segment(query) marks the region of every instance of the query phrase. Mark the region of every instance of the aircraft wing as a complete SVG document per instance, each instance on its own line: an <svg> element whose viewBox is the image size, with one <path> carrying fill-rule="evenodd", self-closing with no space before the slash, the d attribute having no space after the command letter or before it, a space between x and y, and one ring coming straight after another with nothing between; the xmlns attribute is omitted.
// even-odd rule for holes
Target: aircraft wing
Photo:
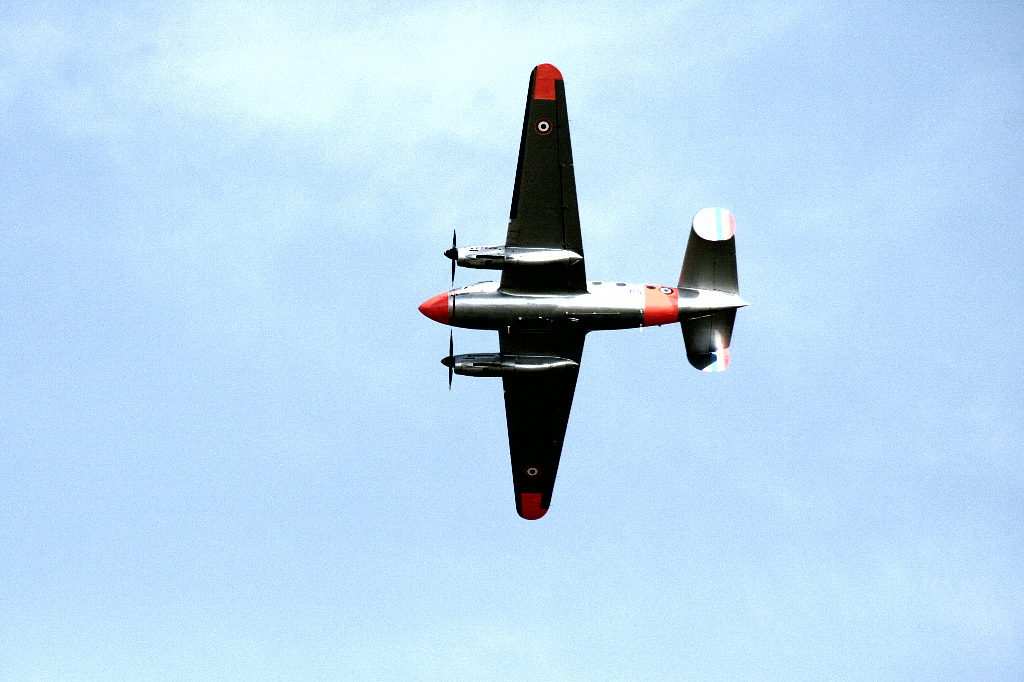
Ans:
<svg viewBox="0 0 1024 682"><path fill-rule="evenodd" d="M578 375L578 367L533 373L514 374L503 377L504 395L517 512L521 517L532 520L542 517L549 507ZM500 349L503 354L555 355L580 362L585 338L584 333L555 331L514 331L499 332Z"/></svg>
<svg viewBox="0 0 1024 682"><path fill-rule="evenodd" d="M501 281L501 289L511 293L586 293L586 280L567 113L563 81L560 72L551 64L540 64L531 74L506 243L506 247L539 247L571 250L580 255L581 260L573 265L556 265L510 268L504 270Z"/></svg>

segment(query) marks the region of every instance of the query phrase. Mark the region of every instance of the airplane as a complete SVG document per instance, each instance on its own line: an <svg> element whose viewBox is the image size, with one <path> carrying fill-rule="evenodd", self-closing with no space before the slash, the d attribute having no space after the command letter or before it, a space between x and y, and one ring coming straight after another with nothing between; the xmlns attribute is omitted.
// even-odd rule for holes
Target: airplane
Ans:
<svg viewBox="0 0 1024 682"><path fill-rule="evenodd" d="M430 298L418 307L426 317L451 327L498 330L500 352L455 355L451 332L448 355L441 362L448 367L449 389L453 374L502 378L516 507L519 517L536 521L548 512L575 389L587 332L680 323L688 362L703 371L722 371L729 365L731 337L737 309L747 305L738 295L734 216L724 208L704 208L694 216L677 286L587 280L585 269L563 78L556 66L540 63L531 73L507 234L504 246L457 247L454 232L452 248L443 253L451 260L453 288L456 267L502 270L500 280L451 289Z"/></svg>

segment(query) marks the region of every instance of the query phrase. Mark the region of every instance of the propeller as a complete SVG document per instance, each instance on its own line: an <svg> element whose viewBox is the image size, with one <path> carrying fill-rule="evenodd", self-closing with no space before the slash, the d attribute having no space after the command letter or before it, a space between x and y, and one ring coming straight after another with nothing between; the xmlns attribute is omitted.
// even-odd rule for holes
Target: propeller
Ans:
<svg viewBox="0 0 1024 682"><path fill-rule="evenodd" d="M451 269L451 277L452 287L454 284L454 279L458 254L456 236L456 231L453 229L453 237L451 249L445 251L444 255L452 260Z"/></svg>
<svg viewBox="0 0 1024 682"><path fill-rule="evenodd" d="M451 259L451 286L454 287L454 280L458 255L456 231L453 229L452 247L444 252L445 256ZM451 390L453 376L454 354L453 333L450 331L449 349L449 353L447 357L442 360L442 364L448 367L448 378L449 390Z"/></svg>
<svg viewBox="0 0 1024 682"><path fill-rule="evenodd" d="M453 368L454 362L453 357L454 353L453 336L452 332L450 332L449 355L441 360L442 364L448 367L448 376L449 390L451 390L453 375Z"/></svg>

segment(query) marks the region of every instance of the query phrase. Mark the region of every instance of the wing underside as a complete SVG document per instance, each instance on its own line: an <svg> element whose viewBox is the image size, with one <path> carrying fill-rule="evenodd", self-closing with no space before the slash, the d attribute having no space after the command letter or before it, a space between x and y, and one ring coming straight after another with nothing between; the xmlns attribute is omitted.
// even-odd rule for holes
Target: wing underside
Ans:
<svg viewBox="0 0 1024 682"><path fill-rule="evenodd" d="M517 510L521 517L532 520L542 517L549 507L578 375L578 367L535 373L503 376L504 394L512 470ZM585 336L579 333L514 331L500 333L501 353L532 355L555 355L580 362Z"/></svg>
<svg viewBox="0 0 1024 682"><path fill-rule="evenodd" d="M562 249L574 252L581 258L573 265L562 263L504 269L499 290L511 295L560 295L586 293L587 289L564 86L560 72L551 64L541 64L531 73L506 243L506 247ZM549 507L577 379L585 333L565 328L536 328L521 319L498 333L502 354L566 358L578 363L573 367L533 373L510 374L503 377L507 424L517 512L526 520L543 517Z"/></svg>
<svg viewBox="0 0 1024 682"><path fill-rule="evenodd" d="M506 242L507 247L531 247L565 249L578 253L582 258L577 264L507 269L502 273L501 287L505 291L523 293L580 293L586 291L586 280L566 104L563 80L557 69L548 63L535 68L531 75Z"/></svg>

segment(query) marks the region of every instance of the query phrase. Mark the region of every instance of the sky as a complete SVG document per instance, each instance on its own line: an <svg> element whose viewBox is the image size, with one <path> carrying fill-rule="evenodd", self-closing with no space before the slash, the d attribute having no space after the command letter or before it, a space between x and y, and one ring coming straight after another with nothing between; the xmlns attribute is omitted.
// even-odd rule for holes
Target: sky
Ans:
<svg viewBox="0 0 1024 682"><path fill-rule="evenodd" d="M1022 242L1014 233L1024 208L1024 10L1018 2L653 2L299 3L252 1L8 3L0 17L0 680L1020 680L1024 675L1024 542ZM728 372L711 375L690 368L677 326L589 334L551 509L539 522L515 515L500 380L460 377L447 389L447 329L420 315L417 304L448 287L451 231L462 245L503 243L530 72L538 63L553 62L564 75L589 278L675 285L693 213L717 205L735 213L741 296ZM494 332L455 330L456 353L497 351ZM487 271L459 271L456 286L487 278Z"/></svg>

